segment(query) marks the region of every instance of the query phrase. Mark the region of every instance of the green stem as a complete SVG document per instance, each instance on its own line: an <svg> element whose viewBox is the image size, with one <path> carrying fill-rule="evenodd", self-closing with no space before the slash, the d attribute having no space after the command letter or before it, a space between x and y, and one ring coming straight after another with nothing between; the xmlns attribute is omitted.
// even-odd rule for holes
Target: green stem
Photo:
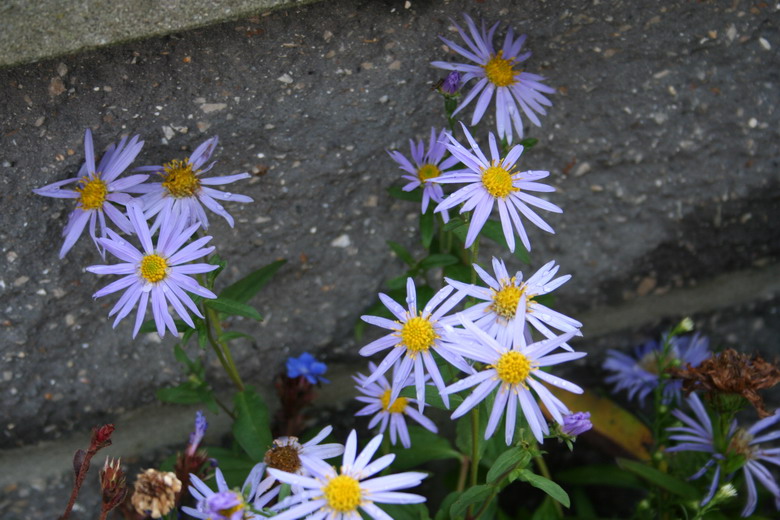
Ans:
<svg viewBox="0 0 780 520"><path fill-rule="evenodd" d="M541 455L534 456L534 460L538 468L542 475L549 480L553 480L550 472L548 467L546 463ZM563 518L563 511L560 503L557 500L551 499L556 512L556 513L559 518Z"/></svg>
<svg viewBox="0 0 780 520"><path fill-rule="evenodd" d="M469 464L470 460L468 456L462 454L459 475L457 483L456 491L463 492L465 488L466 481L468 476Z"/></svg>
<svg viewBox="0 0 780 520"><path fill-rule="evenodd" d="M471 413L472 447L471 466L470 481L472 487L477 485L478 481L479 459L480 458L479 453L479 407L474 407Z"/></svg>
<svg viewBox="0 0 780 520"><path fill-rule="evenodd" d="M227 374L240 392L244 392L245 386L241 379L227 343L217 339L222 333L222 328L219 322L217 311L208 307L204 304L203 306L209 342L210 342ZM216 339L212 328L216 333Z"/></svg>

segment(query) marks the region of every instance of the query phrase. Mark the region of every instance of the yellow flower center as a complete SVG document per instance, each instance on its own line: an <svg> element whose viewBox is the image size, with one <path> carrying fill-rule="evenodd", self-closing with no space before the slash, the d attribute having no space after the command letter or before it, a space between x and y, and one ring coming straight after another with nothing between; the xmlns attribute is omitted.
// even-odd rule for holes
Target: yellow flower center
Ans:
<svg viewBox="0 0 780 520"><path fill-rule="evenodd" d="M481 181L489 194L495 198L505 198L511 193L520 190L513 186L513 181L511 173L496 163L492 166L483 170Z"/></svg>
<svg viewBox="0 0 780 520"><path fill-rule="evenodd" d="M102 208L108 193L108 188L106 183L100 179L100 173L95 173L95 177L91 178L87 176L81 178L77 184L81 185L76 187L76 191L80 194L78 202L82 209L87 210L94 210Z"/></svg>
<svg viewBox="0 0 780 520"><path fill-rule="evenodd" d="M508 283L502 283L502 287L498 291L492 290L493 294L493 302L491 309L500 316L509 320L513 319L516 314L519 301L523 293L523 289L515 285L516 280L513 276Z"/></svg>
<svg viewBox="0 0 780 520"><path fill-rule="evenodd" d="M231 515L243 509L245 505L242 503L235 506L217 511L219 515L225 518L231 518Z"/></svg>
<svg viewBox="0 0 780 520"><path fill-rule="evenodd" d="M141 276L150 283L157 283L164 279L167 275L168 264L164 258L156 254L152 254L148 255L145 255L141 261L140 270Z"/></svg>
<svg viewBox="0 0 780 520"><path fill-rule="evenodd" d="M184 198L191 197L200 190L200 180L197 176L188 160L181 161L174 160L162 166L166 172L162 174L163 178L162 186L166 189L171 196L178 198Z"/></svg>
<svg viewBox="0 0 780 520"><path fill-rule="evenodd" d="M383 409L388 412L393 413L403 413L408 404L408 399L404 397L399 397L390 404L391 389L387 389L381 396L381 401Z"/></svg>
<svg viewBox="0 0 780 520"><path fill-rule="evenodd" d="M506 87L516 82L515 76L518 72L514 71L511 60L503 59L503 51L500 51L490 59L487 64L483 66L487 79L495 85L499 87Z"/></svg>
<svg viewBox="0 0 780 520"><path fill-rule="evenodd" d="M438 177L441 173L439 169L436 165L432 164L425 164L420 166L417 172L418 177L421 183L425 183L429 179Z"/></svg>
<svg viewBox="0 0 780 520"><path fill-rule="evenodd" d="M357 480L347 475L340 475L331 479L323 489L324 496L330 508L335 511L343 513L354 511L356 510L361 501L361 491L359 483Z"/></svg>
<svg viewBox="0 0 780 520"><path fill-rule="evenodd" d="M291 473L296 473L300 468L302 464L299 456L298 449L293 445L276 445L265 453L264 460L268 467Z"/></svg>
<svg viewBox="0 0 780 520"><path fill-rule="evenodd" d="M528 376L531 370L531 364L529 359L524 355L516 351L509 351L501 356L496 364L492 366L496 371L501 380L511 385L515 385L524 381Z"/></svg>
<svg viewBox="0 0 780 520"><path fill-rule="evenodd" d="M413 353L427 351L434 343L435 339L439 337L436 333L432 323L427 319L420 316L409 319L400 330L401 344Z"/></svg>

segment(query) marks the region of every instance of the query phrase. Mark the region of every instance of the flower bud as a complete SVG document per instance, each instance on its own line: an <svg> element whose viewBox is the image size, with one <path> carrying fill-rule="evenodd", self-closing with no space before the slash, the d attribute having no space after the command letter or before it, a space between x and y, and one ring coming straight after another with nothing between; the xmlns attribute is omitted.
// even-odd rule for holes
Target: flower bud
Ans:
<svg viewBox="0 0 780 520"><path fill-rule="evenodd" d="M107 457L104 465L99 474L103 505L104 511L110 511L122 503L127 493L126 477L121 467L121 459L113 459Z"/></svg>

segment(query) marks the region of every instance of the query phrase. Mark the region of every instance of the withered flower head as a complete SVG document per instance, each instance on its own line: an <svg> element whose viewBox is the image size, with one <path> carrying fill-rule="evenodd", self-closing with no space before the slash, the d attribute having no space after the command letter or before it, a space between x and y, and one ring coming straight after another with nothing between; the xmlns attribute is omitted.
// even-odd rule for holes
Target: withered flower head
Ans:
<svg viewBox="0 0 780 520"><path fill-rule="evenodd" d="M735 394L743 397L750 402L761 418L771 415L766 409L763 400L757 391L773 387L780 382L780 369L774 364L766 361L758 355L752 357L746 354L737 352L733 349L728 349L705 360L697 367L688 366L684 369L671 369L672 376L683 381L683 389L687 394L696 390L704 390L711 395L718 394Z"/></svg>
<svg viewBox="0 0 780 520"><path fill-rule="evenodd" d="M160 518L168 513L176 505L176 495L181 489L181 481L171 472L163 472L150 468L139 474L135 483L132 503L137 512L142 515L148 515L152 518Z"/></svg>
<svg viewBox="0 0 780 520"><path fill-rule="evenodd" d="M274 446L267 451L264 457L264 462L268 467L291 473L296 473L300 469L302 464L299 454L303 447L298 442L297 437L290 437L282 437L274 440Z"/></svg>
<svg viewBox="0 0 780 520"><path fill-rule="evenodd" d="M127 493L126 477L121 467L121 459L113 459L107 457L104 465L99 474L103 505L104 511L110 511L119 505L124 499Z"/></svg>

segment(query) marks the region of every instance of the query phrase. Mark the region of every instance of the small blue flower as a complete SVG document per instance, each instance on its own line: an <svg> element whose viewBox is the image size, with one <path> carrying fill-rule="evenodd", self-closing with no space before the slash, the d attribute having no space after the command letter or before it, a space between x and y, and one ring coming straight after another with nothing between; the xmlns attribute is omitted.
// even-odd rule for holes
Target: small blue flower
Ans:
<svg viewBox="0 0 780 520"><path fill-rule="evenodd" d="M309 353L303 353L297 358L291 357L286 361L287 377L294 378L302 376L306 378L310 384L315 384L319 382L328 383L331 381L321 376L328 370L326 364L318 361Z"/></svg>
<svg viewBox="0 0 780 520"><path fill-rule="evenodd" d="M644 407L644 400L658 385L659 381L658 366L658 356L662 352L664 339L660 342L651 340L635 348L632 356L616 350L609 350L603 368L614 373L605 378L606 383L615 384L614 392L626 389L630 400L637 396L640 405ZM670 356L674 359L678 359L682 368L690 364L694 368L711 355L709 348L709 339L697 333L691 336L675 337L671 340ZM665 386L663 398L664 403L680 402L680 397L682 382L678 380L669 380Z"/></svg>
<svg viewBox="0 0 780 520"><path fill-rule="evenodd" d="M441 89L445 93L451 96L457 94L461 86L461 74L457 71L451 71L448 75L442 84Z"/></svg>

